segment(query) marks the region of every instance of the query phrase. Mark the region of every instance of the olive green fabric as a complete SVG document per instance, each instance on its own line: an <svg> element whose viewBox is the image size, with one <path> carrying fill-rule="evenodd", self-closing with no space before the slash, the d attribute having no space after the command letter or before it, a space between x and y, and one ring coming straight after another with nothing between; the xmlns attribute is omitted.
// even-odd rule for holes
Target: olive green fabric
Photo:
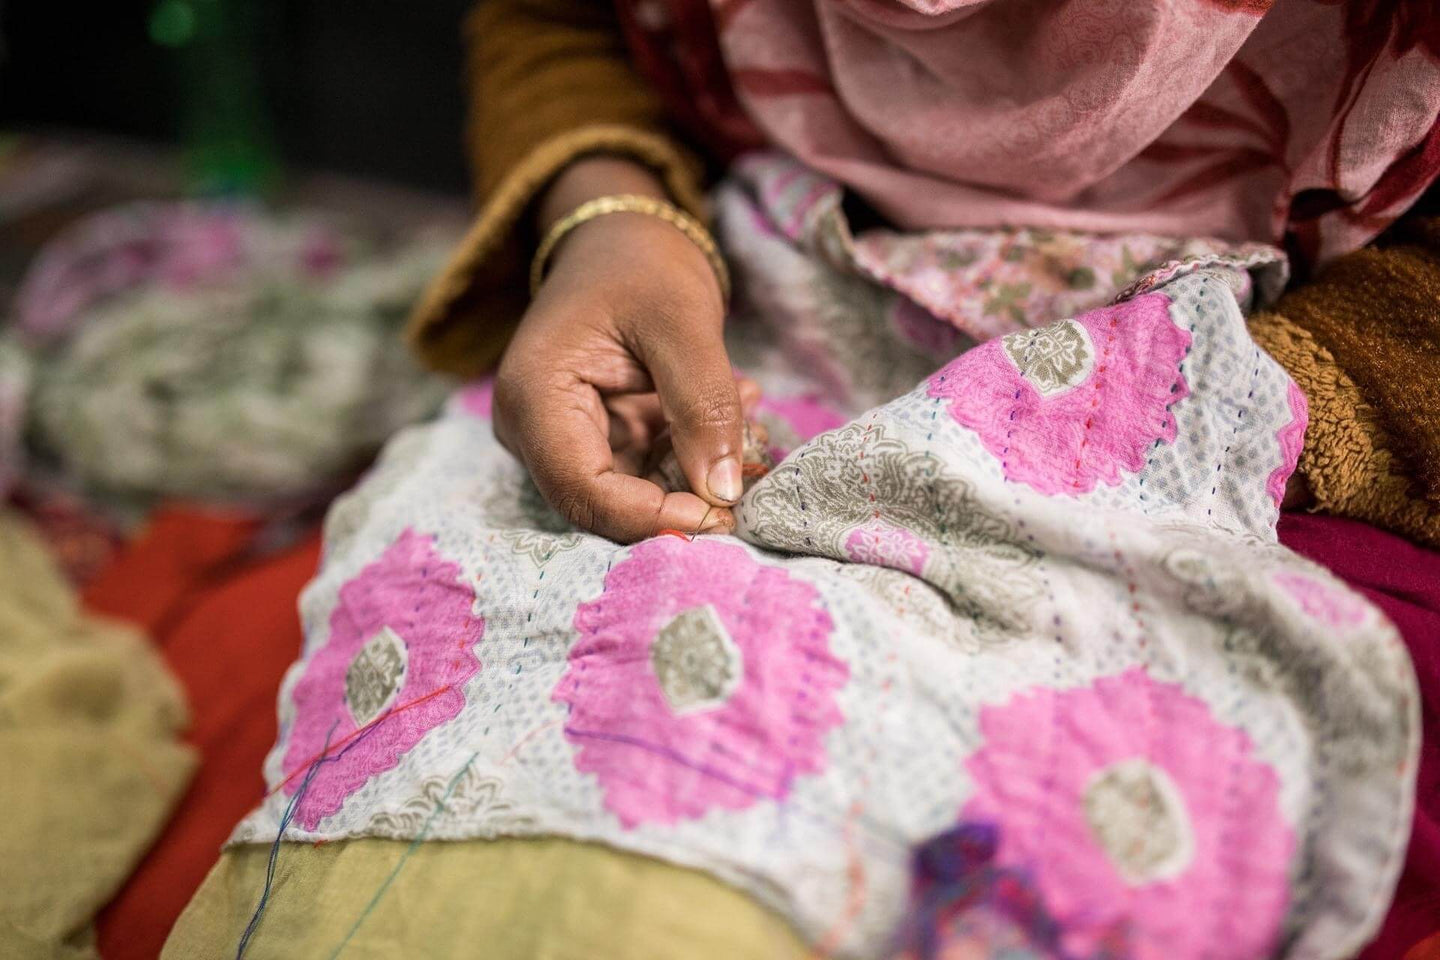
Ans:
<svg viewBox="0 0 1440 960"><path fill-rule="evenodd" d="M126 627L83 614L40 541L13 513L0 512L0 771L0 956L30 958L95 957L90 920L120 887L162 827L194 770L195 753L176 739L187 719L181 690L143 636Z"/></svg>
<svg viewBox="0 0 1440 960"><path fill-rule="evenodd" d="M558 838L422 843L413 846L407 842L370 838L319 845L285 843L280 849L272 896L245 953L247 960L341 956L350 960L407 957L517 960L791 960L808 954L785 922L738 891L702 873L599 845ZM163 960L198 960L233 955L263 887L269 849L260 845L228 848L177 923L162 955Z"/></svg>

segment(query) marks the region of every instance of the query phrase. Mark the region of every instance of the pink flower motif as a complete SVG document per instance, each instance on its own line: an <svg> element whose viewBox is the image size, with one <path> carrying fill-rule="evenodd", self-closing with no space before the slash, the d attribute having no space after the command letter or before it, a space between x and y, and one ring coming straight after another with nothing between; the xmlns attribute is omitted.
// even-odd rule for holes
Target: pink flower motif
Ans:
<svg viewBox="0 0 1440 960"><path fill-rule="evenodd" d="M1296 468L1302 449L1308 421L1308 405L1306 396L1292 380L1288 387L1287 397L1292 419L1276 433L1282 461L1269 476L1267 482L1267 490L1278 509L1283 500L1287 481Z"/></svg>
<svg viewBox="0 0 1440 960"><path fill-rule="evenodd" d="M1000 460L1006 477L1047 494L1091 492L1098 482L1114 486L1122 481L1122 471L1133 473L1145 468L1147 451L1156 441L1173 442L1178 428L1169 407L1190 393L1179 366L1191 341L1190 334L1175 325L1168 314L1169 299L1160 294L1149 294L1042 328L1015 333L967 351L929 379L929 396L950 399L949 410L956 422L975 431L987 449Z"/></svg>
<svg viewBox="0 0 1440 960"><path fill-rule="evenodd" d="M1061 931L1067 954L1087 956L1118 929L1125 931L1131 956L1138 960L1180 960L1187 957L1250 958L1267 955L1288 904L1288 871L1296 837L1278 809L1279 779L1272 768L1257 758L1246 732L1217 722L1205 704L1175 684L1154 681L1142 667L1066 691L1038 688L982 710L979 725L986 744L964 763L976 790L962 811L963 820L994 823L999 829L998 864L1028 871Z"/></svg>
<svg viewBox="0 0 1440 960"><path fill-rule="evenodd" d="M845 552L853 562L890 567L919 576L929 553L928 547L922 539L906 529L893 526L877 519L873 519L851 531L844 543Z"/></svg>
<svg viewBox="0 0 1440 960"><path fill-rule="evenodd" d="M486 377L467 384L459 389L453 397L462 412L481 419L490 420L492 416L494 384L493 377Z"/></svg>
<svg viewBox="0 0 1440 960"><path fill-rule="evenodd" d="M808 392L797 396L773 398L763 395L757 407L771 436L770 453L776 462L784 459L792 449L822 433L844 425L847 419L825 402L820 393Z"/></svg>
<svg viewBox="0 0 1440 960"><path fill-rule="evenodd" d="M471 612L475 596L457 564L447 561L434 549L434 538L406 530L383 555L340 589L338 604L331 616L329 641L315 654L293 692L296 711L290 744L283 762L286 793L294 794L312 763L324 753L329 759L319 765L294 817L309 831L340 808L347 797L376 775L390 769L431 730L455 717L466 702L462 687L481 667L474 648L484 634L484 620Z"/></svg>
<svg viewBox="0 0 1440 960"><path fill-rule="evenodd" d="M577 748L576 767L599 778L606 804L625 827L699 817L714 808L744 809L763 799L785 798L797 776L824 769L824 734L843 720L833 694L848 678L848 668L827 649L833 624L814 587L779 568L757 563L744 548L715 540L661 537L638 544L606 575L603 594L578 608L573 625L581 634L552 698L571 707L565 735Z"/></svg>
<svg viewBox="0 0 1440 960"><path fill-rule="evenodd" d="M1365 620L1367 608L1356 596L1301 573L1290 571L1282 571L1273 576L1274 582L1287 592L1307 615L1332 627L1341 628L1357 626Z"/></svg>

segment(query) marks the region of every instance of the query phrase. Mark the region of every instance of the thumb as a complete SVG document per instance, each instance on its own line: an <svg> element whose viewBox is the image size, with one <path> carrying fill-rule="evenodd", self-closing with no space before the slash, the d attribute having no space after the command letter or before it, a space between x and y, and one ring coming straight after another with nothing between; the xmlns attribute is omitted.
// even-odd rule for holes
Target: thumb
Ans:
<svg viewBox="0 0 1440 960"><path fill-rule="evenodd" d="M718 328L686 342L668 338L648 353L649 370L670 428L675 454L693 492L714 505L729 505L742 495L743 415L738 387Z"/></svg>

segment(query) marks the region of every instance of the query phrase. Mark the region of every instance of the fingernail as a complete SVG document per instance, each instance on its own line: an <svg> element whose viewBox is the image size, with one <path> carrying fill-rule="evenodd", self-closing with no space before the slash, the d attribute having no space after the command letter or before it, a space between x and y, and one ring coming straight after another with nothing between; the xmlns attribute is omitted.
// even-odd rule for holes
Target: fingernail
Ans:
<svg viewBox="0 0 1440 960"><path fill-rule="evenodd" d="M727 457L713 465L707 477L707 482L711 496L722 501L731 502L738 500L743 493L741 466L737 458Z"/></svg>
<svg viewBox="0 0 1440 960"><path fill-rule="evenodd" d="M713 533L721 531L727 532L735 527L733 519L729 517L728 513L713 517L700 529L699 533Z"/></svg>

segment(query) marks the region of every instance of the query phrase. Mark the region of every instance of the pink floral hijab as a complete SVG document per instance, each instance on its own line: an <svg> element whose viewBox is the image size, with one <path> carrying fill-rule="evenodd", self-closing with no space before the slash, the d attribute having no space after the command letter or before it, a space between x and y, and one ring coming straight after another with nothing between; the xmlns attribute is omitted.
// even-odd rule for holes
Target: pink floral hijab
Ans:
<svg viewBox="0 0 1440 960"><path fill-rule="evenodd" d="M1364 244L1413 203L1440 171L1440 18L1426 12L1432 0L1023 0L712 0L713 28L689 0L620 0L640 65L655 78L655 63L679 63L667 80L685 84L698 113L719 113L730 91L764 138L851 187L897 225L912 228L1027 226L1102 232L1142 232L1288 243L1304 260L1315 263ZM704 76L716 39L725 77ZM697 36L696 23L715 32Z"/></svg>

